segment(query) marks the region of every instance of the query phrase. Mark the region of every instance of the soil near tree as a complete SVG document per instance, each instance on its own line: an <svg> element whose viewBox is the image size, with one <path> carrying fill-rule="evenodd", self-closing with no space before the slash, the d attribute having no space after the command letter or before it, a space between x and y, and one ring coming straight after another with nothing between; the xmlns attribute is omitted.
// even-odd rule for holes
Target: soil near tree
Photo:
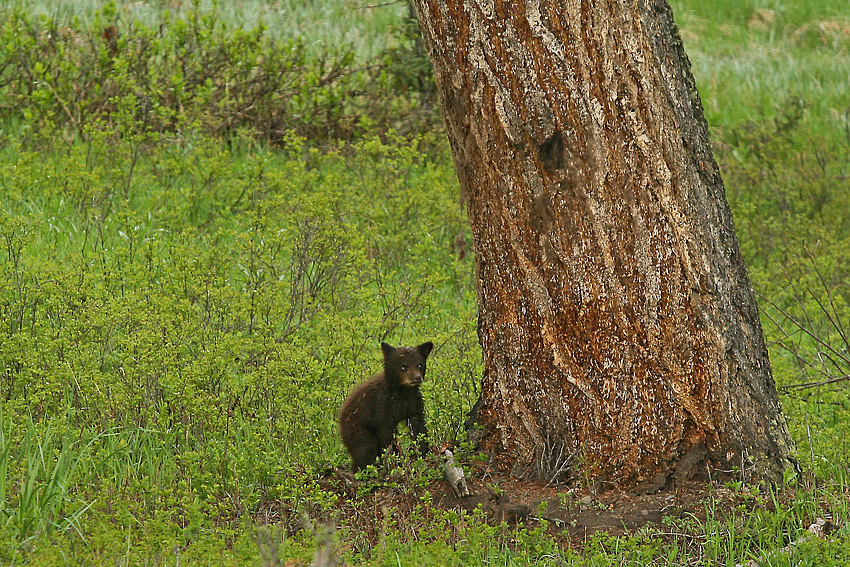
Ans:
<svg viewBox="0 0 850 567"><path fill-rule="evenodd" d="M379 542L391 522L393 529L409 530L412 538L420 528L425 528L430 513L435 509L467 512L464 522L485 521L494 525L504 522L511 529L520 521L531 530L545 524L546 531L571 548L580 548L595 535L603 532L613 536L632 535L645 528L662 538L694 538L709 513L722 517L733 513L738 506L773 508L772 499L752 494L748 489L733 490L725 485L701 480L689 480L649 494L643 494L614 489L597 488L590 490L576 483L551 484L520 480L510 475L493 471L470 471L465 465L469 497L457 497L445 479L422 486L408 479L396 478L382 487L380 481L371 487L364 481L354 481L348 473L337 471L322 480L323 488L340 496L331 522L357 532L359 536L373 545ZM290 526L296 532L300 527L297 521ZM516 511L529 516L517 519ZM483 513L474 514L479 507Z"/></svg>

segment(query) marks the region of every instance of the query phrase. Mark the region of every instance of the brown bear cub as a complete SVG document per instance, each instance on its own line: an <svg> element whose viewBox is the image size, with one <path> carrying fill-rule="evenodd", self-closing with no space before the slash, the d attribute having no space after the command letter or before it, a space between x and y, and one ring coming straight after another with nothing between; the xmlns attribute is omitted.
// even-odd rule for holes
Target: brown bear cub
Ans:
<svg viewBox="0 0 850 567"><path fill-rule="evenodd" d="M406 347L394 348L385 342L381 344L384 360L384 370L356 386L342 405L339 414L340 430L343 442L352 458L354 472L360 471L375 461L393 442L396 425L406 420L414 440L418 441L419 449L423 456L428 452L427 434L424 418L424 405L420 387L426 373L426 360L433 348L433 342L426 342L416 347Z"/></svg>

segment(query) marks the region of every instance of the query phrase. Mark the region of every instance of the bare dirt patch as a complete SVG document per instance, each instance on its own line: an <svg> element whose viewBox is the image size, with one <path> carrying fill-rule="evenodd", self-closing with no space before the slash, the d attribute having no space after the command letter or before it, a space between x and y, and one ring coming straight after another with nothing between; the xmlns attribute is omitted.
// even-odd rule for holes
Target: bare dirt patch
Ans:
<svg viewBox="0 0 850 567"><path fill-rule="evenodd" d="M498 488L509 497L511 504L527 504L531 510L530 525L542 518L547 519L549 532L563 536L568 535L571 543L580 545L593 535L603 531L615 537L630 534L646 526L662 527L665 519L676 520L684 518L705 519L707 501L712 497L714 506L730 509L736 500L735 494L725 488L709 490L705 483L693 481L671 490L664 490L654 494L637 494L616 490L594 493L575 487L524 482L505 477L497 480ZM483 481L473 478L469 483L473 496L462 499L456 498L448 486L431 486L435 503L442 507L471 511L480 505L486 510L493 499ZM544 501L546 505L541 514L538 509Z"/></svg>
<svg viewBox="0 0 850 567"><path fill-rule="evenodd" d="M323 488L341 496L332 522L352 528L373 545L382 539L389 521L397 529L408 530L415 539L417 529L425 527L423 502L427 501L426 507L466 513L466 518L496 524L504 522L511 526L521 522L529 528L539 527L544 519L547 531L570 547L580 547L594 535L603 532L615 536L630 535L646 527L661 535L672 535L670 526L682 520L704 523L708 508L719 514L730 513L747 495L734 492L724 486L712 486L705 481L693 480L650 494L638 494L615 489L593 492L577 486L522 481L505 474L489 472L485 475L473 474L466 481L472 496L464 498L457 497L446 480L435 481L423 487L403 481L371 488L364 481L355 481L347 474L338 472L323 479ZM504 495L497 499L493 493ZM483 513L474 514L479 507Z"/></svg>

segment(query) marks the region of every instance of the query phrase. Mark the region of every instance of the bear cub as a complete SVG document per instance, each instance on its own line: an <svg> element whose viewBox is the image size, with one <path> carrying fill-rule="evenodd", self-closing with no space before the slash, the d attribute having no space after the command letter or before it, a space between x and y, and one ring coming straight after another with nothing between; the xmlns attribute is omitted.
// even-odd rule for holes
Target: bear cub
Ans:
<svg viewBox="0 0 850 567"><path fill-rule="evenodd" d="M419 445L419 449L423 456L429 451L424 416L424 405L420 387L426 373L426 360L433 348L433 342L426 342L418 346L395 348L384 342L381 345L384 361L384 370L356 386L342 405L339 414L339 422L342 439L352 459L353 471L357 472L372 464L393 442L396 426L403 421L407 422L412 436Z"/></svg>

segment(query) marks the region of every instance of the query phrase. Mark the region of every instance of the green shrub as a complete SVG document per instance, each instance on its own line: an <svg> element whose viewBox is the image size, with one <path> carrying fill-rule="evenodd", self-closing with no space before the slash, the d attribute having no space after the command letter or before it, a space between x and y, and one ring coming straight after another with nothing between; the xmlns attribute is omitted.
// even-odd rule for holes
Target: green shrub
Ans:
<svg viewBox="0 0 850 567"><path fill-rule="evenodd" d="M310 51L299 38L280 38L260 24L250 29L228 24L214 5L210 10L189 9L175 16L163 13L159 27L149 27L131 18L113 2L108 2L88 21L34 17L22 6L0 11L0 105L7 123L49 130L52 142L55 128L64 132L67 139L101 130L123 137L136 136L136 152L150 147L158 134L175 133L185 137L200 129L213 136L229 137L248 129L255 138L279 144L293 131L316 142L359 137L368 129L420 131L437 117L431 96L429 109L399 87L404 67L396 58L366 65L355 63L353 51L346 44ZM430 73L421 80L430 81Z"/></svg>

